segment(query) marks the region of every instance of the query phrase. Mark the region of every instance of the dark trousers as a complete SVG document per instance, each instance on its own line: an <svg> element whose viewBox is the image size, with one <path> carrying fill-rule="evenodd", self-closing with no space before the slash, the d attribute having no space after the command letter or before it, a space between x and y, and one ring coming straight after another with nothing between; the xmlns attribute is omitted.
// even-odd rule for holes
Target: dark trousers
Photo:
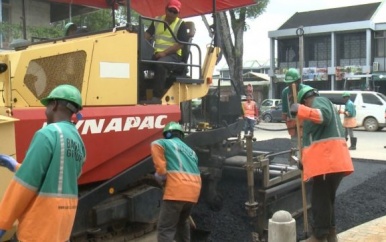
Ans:
<svg viewBox="0 0 386 242"><path fill-rule="evenodd" d="M167 64L154 64L154 79L153 93L154 97L160 98L164 95L164 91L166 80L168 76L168 72L169 72L175 68L175 65ZM171 54L171 55L166 56L157 60L157 61L164 62L169 62L173 63L173 62L177 63L181 61L181 57L179 55L175 54Z"/></svg>
<svg viewBox="0 0 386 242"><path fill-rule="evenodd" d="M248 131L250 131L250 133L252 136L253 138L254 134L254 129L255 123L256 121L254 119L244 118L244 130L245 134L244 135L248 134Z"/></svg>
<svg viewBox="0 0 386 242"><path fill-rule="evenodd" d="M190 242L190 224L188 219L191 213L194 204L190 202L164 200L162 203L159 217L158 226L158 234L157 236L158 242L173 242L174 240L177 242Z"/></svg>
<svg viewBox="0 0 386 242"><path fill-rule="evenodd" d="M336 191L344 175L343 173L333 173L324 175L313 177L312 193L311 202L312 206L313 224L312 222L313 232L314 236L319 239L324 239L329 233L330 228L335 227L335 207L334 207Z"/></svg>

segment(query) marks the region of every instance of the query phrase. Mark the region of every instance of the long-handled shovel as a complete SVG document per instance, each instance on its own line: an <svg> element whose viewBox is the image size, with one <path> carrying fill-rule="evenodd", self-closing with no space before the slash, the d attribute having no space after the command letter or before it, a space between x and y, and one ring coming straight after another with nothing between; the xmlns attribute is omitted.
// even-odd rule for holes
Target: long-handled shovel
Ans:
<svg viewBox="0 0 386 242"><path fill-rule="evenodd" d="M303 213L304 227L304 231L306 238L308 235L308 214L307 207L308 209L307 203L306 192L305 183L303 180L303 171L301 171L301 185L302 193ZM302 162L301 156L302 152L302 142L301 137L300 122L297 116L296 119L297 134L298 144L298 148L299 152L298 155L299 162ZM294 103L298 103L297 96L297 88L295 83L292 83L292 88Z"/></svg>

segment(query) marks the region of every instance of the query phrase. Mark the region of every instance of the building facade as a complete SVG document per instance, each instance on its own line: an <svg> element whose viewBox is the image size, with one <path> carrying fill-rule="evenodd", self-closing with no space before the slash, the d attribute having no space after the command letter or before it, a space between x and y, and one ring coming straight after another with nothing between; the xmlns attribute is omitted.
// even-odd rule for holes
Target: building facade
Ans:
<svg viewBox="0 0 386 242"><path fill-rule="evenodd" d="M366 90L372 90L386 93L386 6L385 1L375 3L338 8L296 13L277 30L269 32L271 51L271 60L277 59L277 64L271 62L270 75L272 79L270 94L274 97L280 97L281 91L285 86L282 81L286 72L289 68L296 68L302 71L303 82L321 90L351 90L355 89Z"/></svg>

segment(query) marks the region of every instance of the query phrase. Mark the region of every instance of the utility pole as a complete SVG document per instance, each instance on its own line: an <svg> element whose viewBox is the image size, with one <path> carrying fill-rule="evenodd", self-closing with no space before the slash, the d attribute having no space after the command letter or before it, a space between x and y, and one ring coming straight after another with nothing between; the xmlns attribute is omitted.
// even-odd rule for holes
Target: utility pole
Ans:
<svg viewBox="0 0 386 242"><path fill-rule="evenodd" d="M304 33L303 26L301 26L296 30L296 34L299 38L299 71L301 78L301 82L303 82L303 74L302 76L304 61L304 42L303 44L304 38L303 40Z"/></svg>

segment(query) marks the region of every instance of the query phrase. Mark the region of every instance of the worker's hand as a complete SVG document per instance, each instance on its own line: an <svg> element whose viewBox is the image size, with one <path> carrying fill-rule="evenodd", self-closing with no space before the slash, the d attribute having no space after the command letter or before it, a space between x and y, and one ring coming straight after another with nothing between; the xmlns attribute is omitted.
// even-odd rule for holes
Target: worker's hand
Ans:
<svg viewBox="0 0 386 242"><path fill-rule="evenodd" d="M15 172L17 167L18 163L13 157L6 155L1 155L0 153L0 166L2 166L7 167L10 171Z"/></svg>
<svg viewBox="0 0 386 242"><path fill-rule="evenodd" d="M157 173L155 173L154 176L157 181L158 182L162 184L164 183L166 179L166 175L161 175Z"/></svg>
<svg viewBox="0 0 386 242"><path fill-rule="evenodd" d="M166 53L164 52L158 52L155 54L155 58L158 59L162 58L166 56Z"/></svg>
<svg viewBox="0 0 386 242"><path fill-rule="evenodd" d="M290 110L291 114L296 115L298 111L300 105L297 103L293 103L290 108Z"/></svg>
<svg viewBox="0 0 386 242"><path fill-rule="evenodd" d="M6 230L0 230L0 240L2 237L6 232Z"/></svg>
<svg viewBox="0 0 386 242"><path fill-rule="evenodd" d="M298 162L297 165L299 170L303 170L303 166L302 162Z"/></svg>

